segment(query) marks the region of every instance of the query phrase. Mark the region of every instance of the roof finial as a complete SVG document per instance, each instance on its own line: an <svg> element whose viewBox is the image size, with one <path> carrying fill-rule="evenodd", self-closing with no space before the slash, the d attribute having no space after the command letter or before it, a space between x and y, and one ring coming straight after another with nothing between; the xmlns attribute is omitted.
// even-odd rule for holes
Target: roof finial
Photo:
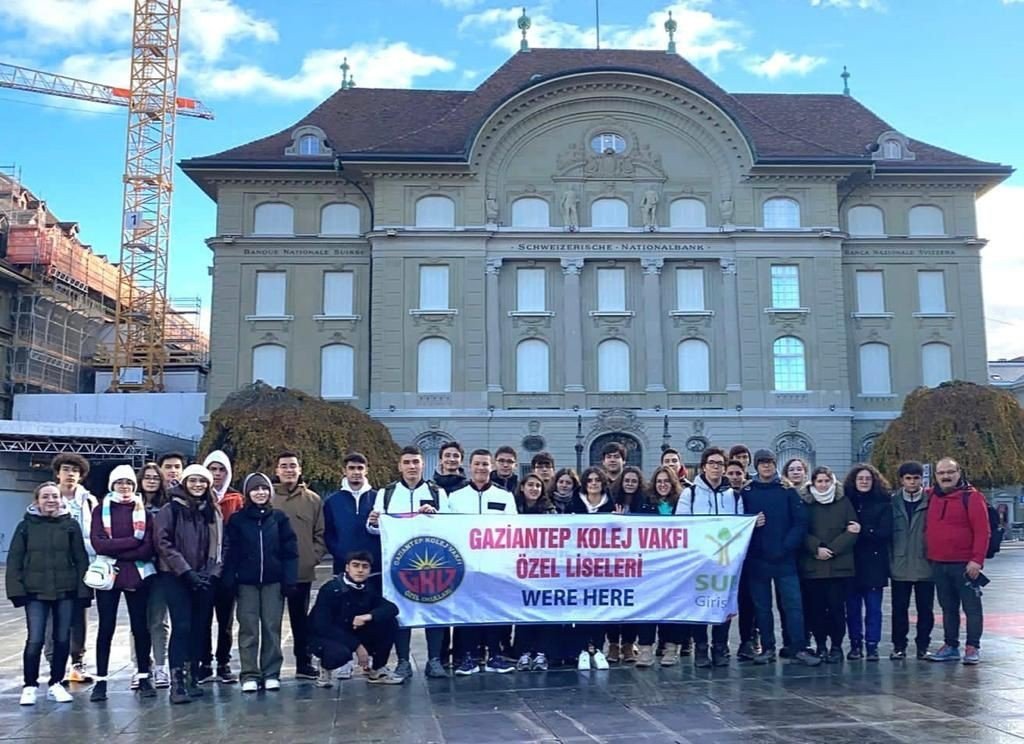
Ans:
<svg viewBox="0 0 1024 744"><path fill-rule="evenodd" d="M848 71L847 67L844 65L842 74L840 76L843 80L843 94L850 97L850 90L848 82L851 75Z"/></svg>
<svg viewBox="0 0 1024 744"><path fill-rule="evenodd" d="M349 74L351 67L348 62L347 56L343 58L343 63L339 66L342 72L341 90L347 90L353 88L355 84L354 79Z"/></svg>
<svg viewBox="0 0 1024 744"><path fill-rule="evenodd" d="M524 52L529 51L529 47L527 39L527 33L531 26L531 19L527 16L525 6L522 9L522 14L517 21L517 25L521 32L522 38L520 45L520 51Z"/></svg>
<svg viewBox="0 0 1024 744"><path fill-rule="evenodd" d="M668 19L664 24L664 30L668 33L669 39L667 50L667 54L676 54L676 44L674 40L674 36L677 30L678 26L677 22L673 19L671 9L668 12Z"/></svg>

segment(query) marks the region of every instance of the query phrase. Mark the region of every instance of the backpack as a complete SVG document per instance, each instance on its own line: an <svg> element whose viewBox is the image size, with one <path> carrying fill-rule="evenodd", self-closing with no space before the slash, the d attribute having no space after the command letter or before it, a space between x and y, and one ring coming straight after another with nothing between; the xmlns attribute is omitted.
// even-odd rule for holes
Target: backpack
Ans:
<svg viewBox="0 0 1024 744"><path fill-rule="evenodd" d="M383 496L384 506L384 513L388 513L391 500L397 487L397 480L385 487ZM432 499L432 505L435 509L439 509L440 505L439 488L433 481L429 480L425 482Z"/></svg>
<svg viewBox="0 0 1024 744"><path fill-rule="evenodd" d="M1001 544L1004 534L1004 529L1000 524L999 514L996 508L989 503L986 497L982 494L986 507L990 529L989 543L986 552L986 558L993 558L1001 549ZM965 510L968 510L969 498L969 491L962 493L962 500Z"/></svg>

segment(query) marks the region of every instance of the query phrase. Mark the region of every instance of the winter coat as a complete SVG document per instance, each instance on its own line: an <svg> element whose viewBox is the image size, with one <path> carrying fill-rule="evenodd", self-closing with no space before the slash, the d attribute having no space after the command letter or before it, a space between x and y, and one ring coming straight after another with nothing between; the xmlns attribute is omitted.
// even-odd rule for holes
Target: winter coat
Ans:
<svg viewBox="0 0 1024 744"><path fill-rule="evenodd" d="M928 560L936 562L964 563L971 561L983 566L987 551L991 531L985 496L963 480L955 489L948 493L942 493L937 486L928 491L929 504L926 523L926 544ZM968 507L963 507L966 494Z"/></svg>
<svg viewBox="0 0 1024 744"><path fill-rule="evenodd" d="M228 586L240 584L261 586L278 583L288 587L297 584L298 545L296 536L286 515L279 510L250 503L229 520L225 529L225 557L222 575L223 582Z"/></svg>
<svg viewBox="0 0 1024 744"><path fill-rule="evenodd" d="M697 476L690 486L684 487L677 503L675 514L680 515L740 515L744 513L741 494L734 492L724 477L717 488L708 483L703 474Z"/></svg>
<svg viewBox="0 0 1024 744"><path fill-rule="evenodd" d="M679 513L675 511L678 507L678 502L674 509L670 502L665 502L670 511L665 515L659 510L659 503L660 499L654 500L650 498L645 498L638 503L632 513L645 516L668 516ZM685 497L686 490L682 493Z"/></svg>
<svg viewBox="0 0 1024 744"><path fill-rule="evenodd" d="M351 633L353 620L357 615L368 614L372 615L372 623L381 623L394 620L399 614L397 606L384 598L373 589L370 582L364 583L360 589L347 583L343 574L333 578L319 589L316 601L309 617L311 641L310 648L314 650L337 638L340 632Z"/></svg>
<svg viewBox="0 0 1024 744"><path fill-rule="evenodd" d="M574 495L574 496L566 513L588 515L590 514L585 495L582 491ZM598 508L596 513L612 513L615 509L614 501L610 494L606 494L606 501Z"/></svg>
<svg viewBox="0 0 1024 744"><path fill-rule="evenodd" d="M531 514L535 515L542 514L558 514L557 510L554 504L546 497L542 497L531 505L527 504L525 500L517 497L516 504L519 514Z"/></svg>
<svg viewBox="0 0 1024 744"><path fill-rule="evenodd" d="M510 515L517 513L515 499L512 493L490 482L482 489L472 482L468 482L466 486L448 494L446 513L459 514L487 514Z"/></svg>
<svg viewBox="0 0 1024 744"><path fill-rule="evenodd" d="M887 495L880 497L874 492L864 495L855 492L847 495L856 510L861 528L854 552L856 570L855 585L861 589L885 587L888 583L889 571L889 552L893 529L893 513L891 500Z"/></svg>
<svg viewBox="0 0 1024 744"><path fill-rule="evenodd" d="M820 579L847 578L855 575L854 549L859 536L846 530L850 521L857 521L857 513L849 499L845 497L841 484L836 483L834 501L825 505L816 501L807 485L799 493L808 513L808 528L800 558L800 576L806 579ZM820 560L815 557L820 546L833 551L833 557L827 560Z"/></svg>
<svg viewBox="0 0 1024 744"><path fill-rule="evenodd" d="M170 501L162 507L156 518L156 546L158 561L158 571L181 576L191 570L213 576L220 575L221 567L214 554L215 548L211 551L211 542L217 539L218 522L214 509L207 500L198 501L186 496L180 486L172 489Z"/></svg>
<svg viewBox="0 0 1024 744"><path fill-rule="evenodd" d="M202 465L207 468L213 463L218 463L225 467L227 472L224 486L219 490L211 485L211 490L215 498L215 502L220 510L224 524L228 522L232 515L244 507L244 497L240 492L231 488L231 484L233 477L233 471L231 462L227 455L221 450L214 450L204 460Z"/></svg>
<svg viewBox="0 0 1024 744"><path fill-rule="evenodd" d="M354 492L346 479L339 490L329 495L323 504L324 524L324 534L326 546L334 561L334 573L338 574L344 570L345 559L349 552L367 550L373 557L373 571L377 572L381 571L381 548L379 535L374 535L367 530L366 523L374 505L377 492L364 481L364 488L358 492Z"/></svg>
<svg viewBox="0 0 1024 744"><path fill-rule="evenodd" d="M76 488L73 498L69 499L65 498L65 504L72 519L79 526L88 556L92 559L96 554L89 540L91 529L93 511L99 504L99 500L80 484Z"/></svg>
<svg viewBox="0 0 1024 744"><path fill-rule="evenodd" d="M497 471L492 471L490 475L490 481L500 488L510 492L511 493L515 493L518 487L519 477L514 471L510 476L506 477L499 475Z"/></svg>
<svg viewBox="0 0 1024 744"><path fill-rule="evenodd" d="M65 508L57 517L43 517L33 503L24 518L16 527L9 546L5 576L7 596L16 607L23 606L28 599L51 600L66 598L86 600L92 597L92 591L81 581L90 563L79 526Z"/></svg>
<svg viewBox="0 0 1024 744"><path fill-rule="evenodd" d="M289 492L283 484L277 483L273 497L273 507L282 511L288 517L298 540L298 583L312 583L315 578L315 569L327 552L324 536L325 526L322 502L318 494L308 488L302 482Z"/></svg>
<svg viewBox="0 0 1024 744"><path fill-rule="evenodd" d="M751 576L759 578L773 578L797 574L797 556L807 534L808 518L804 504L795 490L784 485L777 474L772 481L764 482L758 478L747 484L741 492L744 510L747 515L765 514L765 525L754 528L743 569Z"/></svg>
<svg viewBox="0 0 1024 744"><path fill-rule="evenodd" d="M925 540L925 528L929 503L928 491L923 492L919 501L914 504L912 515L909 519L902 489L898 489L892 496L893 527L890 560L890 576L895 581L912 582L932 580L932 568L927 558Z"/></svg>
<svg viewBox="0 0 1024 744"><path fill-rule="evenodd" d="M145 515L145 530L142 540L135 537L133 519L134 503L121 503L112 495L107 495L110 505L111 536L108 536L103 524L102 514L103 506L99 506L93 511L90 538L91 543L96 553L116 559L116 576L113 588L128 591L133 591L139 588L144 580L136 561L152 564L156 556L155 526L152 515L147 511ZM149 565L146 569L151 575L154 567Z"/></svg>
<svg viewBox="0 0 1024 744"><path fill-rule="evenodd" d="M449 494L467 485L468 480L464 471L461 467L457 473L445 474L439 470L435 471L432 480L439 487Z"/></svg>

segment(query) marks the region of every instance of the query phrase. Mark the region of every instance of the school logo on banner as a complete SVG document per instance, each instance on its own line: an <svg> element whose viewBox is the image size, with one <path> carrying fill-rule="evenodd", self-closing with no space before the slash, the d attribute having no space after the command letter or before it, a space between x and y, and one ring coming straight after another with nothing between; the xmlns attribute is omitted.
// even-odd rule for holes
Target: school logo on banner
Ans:
<svg viewBox="0 0 1024 744"><path fill-rule="evenodd" d="M465 575L465 565L461 554L450 542L438 537L416 537L406 542L396 550L391 562L391 576L394 586L399 589L403 597L412 601L427 604L438 603L448 598L458 589Z"/></svg>

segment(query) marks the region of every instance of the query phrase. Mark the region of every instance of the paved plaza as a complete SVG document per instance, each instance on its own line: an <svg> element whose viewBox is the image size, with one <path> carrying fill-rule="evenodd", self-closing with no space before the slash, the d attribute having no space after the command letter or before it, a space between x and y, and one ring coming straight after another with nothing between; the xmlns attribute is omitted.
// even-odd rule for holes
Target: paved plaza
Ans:
<svg viewBox="0 0 1024 744"><path fill-rule="evenodd" d="M170 707L165 690L154 700L139 701L128 689L127 616L119 623L109 701L90 704L86 687L76 688L74 703L60 706L43 698L35 708L19 708L21 650L24 637L22 612L7 605L0 614L0 741L126 744L130 742L245 742L302 744L309 742L509 743L514 742L586 743L647 742L718 744L774 744L804 742L843 744L970 742L976 744L1024 741L1024 547L1009 546L986 567L992 581L985 594L986 620L982 666L887 661L889 642L883 643L883 661L811 668L784 662L767 668L736 664L724 669L697 670L687 663L671 669L614 668L606 672L550 671L546 673L483 674L450 680L424 680L422 634L414 634L416 678L402 687L369 686L359 676L327 690L291 679L292 667L286 667L281 692L243 695L237 685L206 685L207 696L188 705ZM93 615L88 646L92 649L96 623Z"/></svg>

